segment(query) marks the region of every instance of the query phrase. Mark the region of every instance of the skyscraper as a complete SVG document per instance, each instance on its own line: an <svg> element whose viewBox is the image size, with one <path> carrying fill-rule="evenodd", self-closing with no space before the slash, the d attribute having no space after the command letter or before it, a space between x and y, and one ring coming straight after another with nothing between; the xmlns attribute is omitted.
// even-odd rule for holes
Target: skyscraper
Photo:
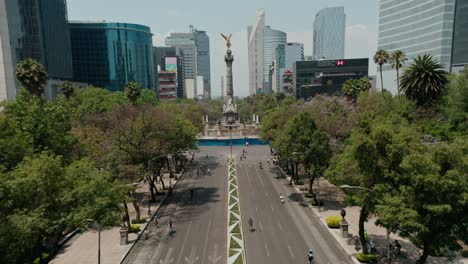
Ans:
<svg viewBox="0 0 468 264"><path fill-rule="evenodd" d="M18 84L14 75L14 69L17 63L27 58L33 58L42 64L48 73L49 79L45 92L47 97L51 98L57 95L58 85L61 80L70 80L73 76L69 31L67 21L66 0L50 0L46 1L32 0L0 0L0 101L7 99L12 99L16 96Z"/></svg>
<svg viewBox="0 0 468 264"><path fill-rule="evenodd" d="M269 76L271 70L271 66L274 61L276 57L276 48L280 45L286 45L286 40L287 36L285 32L280 31L276 30L270 28L270 26L265 26L263 36L264 36L263 45L263 50L264 54L263 59L264 70L263 81L264 81L263 86L263 93L268 93L272 92L271 82Z"/></svg>
<svg viewBox="0 0 468 264"><path fill-rule="evenodd" d="M265 11L262 9L257 12L254 26L248 26L248 43L249 65L249 94L253 94L261 92L267 93L272 91L269 75L270 69L271 66L276 57L276 49L278 45L286 44L286 33L284 32L272 29L268 26L265 26Z"/></svg>
<svg viewBox="0 0 468 264"><path fill-rule="evenodd" d="M249 94L255 94L258 90L262 90L263 86L264 78L264 57L263 46L265 22L265 13L263 9L257 11L254 27L248 26L248 50L249 72Z"/></svg>
<svg viewBox="0 0 468 264"><path fill-rule="evenodd" d="M455 20L454 25L453 40L452 63L452 71L459 72L457 71L463 70L466 65L468 65L468 0L456 0Z"/></svg>
<svg viewBox="0 0 468 264"><path fill-rule="evenodd" d="M69 23L72 46L72 52L74 75L74 79L81 82L84 82L113 91L122 91L126 83L132 81L136 82L143 88L155 90L156 88L155 82L156 74L154 70L152 54L152 35L149 27L141 25L125 23L97 22L81 22L77 21Z"/></svg>
<svg viewBox="0 0 468 264"><path fill-rule="evenodd" d="M204 89L203 94L204 98L211 98L211 77L210 70L211 72L210 65L210 51L209 38L206 31L200 31L196 29L193 32L195 39L195 43L197 51L197 76L203 76L203 85ZM201 92L203 91L198 91Z"/></svg>
<svg viewBox="0 0 468 264"><path fill-rule="evenodd" d="M178 48L174 47L163 47L159 46L157 47L153 47L153 62L154 72L159 76L158 71L176 71L177 98L186 98L185 89L185 81L183 59L183 51ZM159 84L159 78L158 77L158 82L155 83L158 88Z"/></svg>
<svg viewBox="0 0 468 264"><path fill-rule="evenodd" d="M401 50L406 53L409 60L404 65L409 65L414 57L419 55L430 54L445 66L448 71L450 67L452 48L452 39L454 24L455 0L415 0L407 1L403 3L398 0L385 1L381 0L380 3L378 48L386 50L391 53L397 50ZM389 65L383 65L382 70L384 84L384 88L394 93L397 91L396 76L395 70ZM377 74L377 83L380 83L380 74Z"/></svg>
<svg viewBox="0 0 468 264"><path fill-rule="evenodd" d="M316 15L313 26L313 54L314 60L325 59L344 59L345 43L345 38L346 16L344 12L344 7L331 7L320 10Z"/></svg>

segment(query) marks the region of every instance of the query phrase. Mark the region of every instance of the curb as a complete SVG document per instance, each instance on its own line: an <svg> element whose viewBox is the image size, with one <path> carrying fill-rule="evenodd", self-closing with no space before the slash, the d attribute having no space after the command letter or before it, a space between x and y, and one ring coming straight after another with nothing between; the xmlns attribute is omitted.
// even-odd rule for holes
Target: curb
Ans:
<svg viewBox="0 0 468 264"><path fill-rule="evenodd" d="M126 259L131 251L140 239L148 227L152 220L153 222L153 220L157 213L164 204L167 199L169 195L167 193L162 199L160 203L158 208L152 214L149 220L145 226L138 235L136 239L126 253L120 262L120 264L123 264ZM185 169L183 169L178 177L177 181L176 181L173 186L174 188L181 179L185 172Z"/></svg>

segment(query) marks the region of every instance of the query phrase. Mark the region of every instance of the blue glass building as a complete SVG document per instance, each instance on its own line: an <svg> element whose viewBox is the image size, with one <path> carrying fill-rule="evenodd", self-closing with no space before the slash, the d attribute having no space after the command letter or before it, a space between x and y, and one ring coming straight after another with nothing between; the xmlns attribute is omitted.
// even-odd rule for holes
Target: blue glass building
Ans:
<svg viewBox="0 0 468 264"><path fill-rule="evenodd" d="M122 91L126 83L133 81L137 82L141 87L156 90L155 80L156 76L153 65L152 48L152 35L149 27L141 25L124 23L92 22L74 22L69 22L72 47L72 55L74 75L75 81L84 82L98 87L102 87L112 91Z"/></svg>

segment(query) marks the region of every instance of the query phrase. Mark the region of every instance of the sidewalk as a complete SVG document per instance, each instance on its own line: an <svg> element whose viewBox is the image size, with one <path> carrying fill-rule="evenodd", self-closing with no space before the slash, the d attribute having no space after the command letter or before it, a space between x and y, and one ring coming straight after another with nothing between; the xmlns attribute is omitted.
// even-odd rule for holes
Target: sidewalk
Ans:
<svg viewBox="0 0 468 264"><path fill-rule="evenodd" d="M79 233L64 245L54 259L49 262L53 264L93 264L97 263L98 255L98 233L94 230L90 230L82 233ZM142 231L137 234L130 232L128 238L130 242L126 245L120 245L120 226L101 230L101 264L117 264L121 262L137 240ZM137 198L140 202L140 213L142 218L147 218L147 222L152 217L147 215L148 207L148 184L141 182L137 188ZM167 197L167 194L163 196L158 196L159 202L155 203L151 203L151 214L154 215ZM134 220L136 213L132 203L127 203L130 218ZM169 185L169 177L167 173L163 177L166 188ZM141 230L144 230L148 222L140 225ZM172 187L176 184L177 180L171 179ZM178 180L183 173L180 173L176 175ZM161 184L157 183L158 189L161 189Z"/></svg>
<svg viewBox="0 0 468 264"><path fill-rule="evenodd" d="M340 229L329 229L325 220L330 215L340 216L340 209L344 208L346 212L345 218L349 225L349 235L355 236L358 235L358 227L360 207L354 206L346 206L344 202L345 195L340 189L329 182L324 178L320 178L320 182L314 182L313 188L316 194L320 186L319 199L325 204L319 208L315 206L310 208L325 227L334 237L338 243L345 251L348 255L354 255L358 252L354 248L354 243L347 244L347 238L342 238ZM413 264L419 257L420 249L415 246L408 240L392 233L390 236L390 241L398 240L402 246L402 251L407 253L407 257L403 257L393 260L392 263L403 264ZM372 217L365 224L369 239L376 243L378 250L384 250L387 244L386 229L375 224L376 218ZM429 256L426 263L431 264L439 264L452 263L447 258L441 257L435 257ZM308 181L303 185L294 186L299 193L301 188L308 187ZM465 258L459 262L468 264L468 260ZM360 263L354 256L353 259L354 263ZM302 193L307 193L307 191L302 191ZM291 179L288 175L287 180Z"/></svg>

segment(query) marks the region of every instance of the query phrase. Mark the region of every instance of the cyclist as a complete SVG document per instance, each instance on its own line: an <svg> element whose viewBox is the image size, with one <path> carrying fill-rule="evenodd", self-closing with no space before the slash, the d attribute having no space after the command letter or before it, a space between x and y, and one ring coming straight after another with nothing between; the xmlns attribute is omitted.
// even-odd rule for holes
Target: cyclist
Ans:
<svg viewBox="0 0 468 264"><path fill-rule="evenodd" d="M260 169L264 168L262 166L262 162L259 162Z"/></svg>
<svg viewBox="0 0 468 264"><path fill-rule="evenodd" d="M309 263L312 263L313 261L314 256L313 253L312 249L310 249L308 253L308 257Z"/></svg>
<svg viewBox="0 0 468 264"><path fill-rule="evenodd" d="M253 229L253 220L251 217L248 222L249 222L249 229Z"/></svg>
<svg viewBox="0 0 468 264"><path fill-rule="evenodd" d="M172 231L173 227L173 221L171 218L169 221L169 227Z"/></svg>

